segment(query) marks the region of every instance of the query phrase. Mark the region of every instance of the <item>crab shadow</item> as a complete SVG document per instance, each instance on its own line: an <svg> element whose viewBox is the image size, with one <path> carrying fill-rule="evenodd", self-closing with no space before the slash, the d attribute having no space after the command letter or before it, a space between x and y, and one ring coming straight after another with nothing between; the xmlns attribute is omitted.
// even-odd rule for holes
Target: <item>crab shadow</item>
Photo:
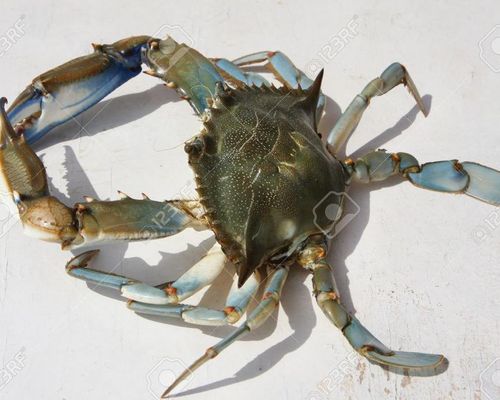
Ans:
<svg viewBox="0 0 500 400"><path fill-rule="evenodd" d="M305 283L308 275L303 269L292 267L284 289L281 304L293 333L283 340L267 349L237 371L234 376L177 394L177 396L202 392L248 380L258 376L276 366L285 355L299 348L311 335L317 320L311 293ZM139 257L124 259L128 246L128 242L116 242L98 247L104 250L97 260L103 271L110 271L153 284L163 283L181 274L201 258L214 243L214 238L208 238L197 246L187 245L186 250L175 254L160 252L161 258L157 265L151 266ZM356 312L349 289L349 270L345 261L358 245L370 216L370 193L399 183L402 179L394 178L381 183L366 185L353 185L349 194L360 210L338 237L332 240L330 256L342 301L350 312ZM167 102L177 100L176 94L159 85L140 93L121 96L104 102L99 110L107 110L86 130L86 134L94 135L108 129L127 124L152 112ZM48 181L53 193L70 204L80 201L83 194L97 197L91 183L82 169L72 148L65 146L65 165L69 197L63 194ZM394 125L357 150L353 155L360 155L382 146L408 129L416 119L419 111L416 105ZM221 293L227 293L234 277L229 274L222 274L222 278L217 280L203 295L200 304L212 307L223 307ZM337 103L327 96L326 113L319 127L320 132L328 132L337 120L341 112ZM240 341L257 341L269 336L276 330L277 320L274 316L257 330L243 337ZM64 130L60 128L40 144L36 149L47 147L54 143L72 139L76 135L66 126ZM196 326L204 334L221 338L232 332L234 327L212 327ZM89 288L97 293L125 302L119 293L89 284ZM191 329L195 327L177 320L167 320L150 316L140 316L161 323ZM390 368L391 372L408 375L427 376L439 374L442 370L425 373L416 373ZM82 117L82 121L96 115L95 110L90 109ZM431 105L431 96L427 95L422 98L429 110ZM76 130L80 132L79 123L71 122ZM342 339L338 331L332 327L332 333ZM135 112L123 112L124 108ZM256 305L255 300L249 310ZM135 107L138 103L144 107Z"/></svg>

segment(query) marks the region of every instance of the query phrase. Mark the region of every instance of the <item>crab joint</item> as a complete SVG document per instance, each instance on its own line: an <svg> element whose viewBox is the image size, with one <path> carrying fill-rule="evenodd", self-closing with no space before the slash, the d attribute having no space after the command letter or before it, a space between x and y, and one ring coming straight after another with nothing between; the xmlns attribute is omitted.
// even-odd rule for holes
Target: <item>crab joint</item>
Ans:
<svg viewBox="0 0 500 400"><path fill-rule="evenodd" d="M232 306L228 306L223 309L223 311L226 315L226 319L228 323L233 324L237 322L241 317L242 313L240 309Z"/></svg>
<svg viewBox="0 0 500 400"><path fill-rule="evenodd" d="M165 292L171 300L173 302L177 303L179 300L177 293L177 287L176 289L173 285L174 282L169 282L164 289Z"/></svg>

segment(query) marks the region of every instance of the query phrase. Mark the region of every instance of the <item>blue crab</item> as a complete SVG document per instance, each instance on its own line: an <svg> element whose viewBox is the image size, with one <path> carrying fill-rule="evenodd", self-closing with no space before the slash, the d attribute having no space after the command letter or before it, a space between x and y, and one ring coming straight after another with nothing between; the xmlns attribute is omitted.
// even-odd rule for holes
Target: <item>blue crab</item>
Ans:
<svg viewBox="0 0 500 400"><path fill-rule="evenodd" d="M188 228L213 230L217 243L202 259L176 280L156 286L87 267L97 250L86 251L68 262L66 269L70 276L117 290L129 300L128 307L138 313L181 319L192 324L215 325L235 324L245 313L261 282L264 287L262 298L239 327L204 353L164 393L165 398L176 385L243 335L259 327L277 306L289 269L299 265L312 273L314 295L325 316L339 329L355 350L373 362L394 367L413 368L437 367L443 360L443 355L396 351L389 349L366 329L357 318L346 311L339 298L327 255L330 234L340 219L348 188L354 182L368 183L399 175L418 187L446 193L463 193L496 206L500 205L500 172L477 163L449 160L420 164L414 156L403 152L373 151L358 159L339 160L335 156L354 131L371 100L402 84L408 88L424 115L427 110L405 66L395 62L364 88L346 109L323 142L317 129L326 102L321 90L322 71L312 81L281 52L259 52L230 61L222 58L208 59L195 50L168 37L164 39L139 36L121 40L110 45L95 45L92 54L70 61L35 78L5 112L5 97L0 104L0 164L3 181L18 209L25 232L34 237L61 244L63 249L96 245L105 240L145 240L167 237ZM118 201L101 201L90 198L70 208L49 194L44 166L30 146L52 130L95 104L118 87L141 72L143 64L147 66L146 73L161 79L188 101L202 122L202 130L184 145L194 173L199 197L195 200L154 201L145 196L141 199L133 199L121 193ZM238 276L227 297L225 307L219 310L186 304L184 300L216 279L229 259ZM248 66L264 63L283 86L276 87L261 76L249 70Z"/></svg>

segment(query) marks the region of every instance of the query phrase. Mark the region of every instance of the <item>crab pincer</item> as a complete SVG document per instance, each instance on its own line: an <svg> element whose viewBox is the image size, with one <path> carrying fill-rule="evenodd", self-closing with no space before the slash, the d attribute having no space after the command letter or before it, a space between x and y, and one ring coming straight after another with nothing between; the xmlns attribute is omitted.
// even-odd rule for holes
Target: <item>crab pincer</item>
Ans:
<svg viewBox="0 0 500 400"><path fill-rule="evenodd" d="M24 133L25 140L31 144L38 140L55 127L73 118L94 105L124 83L140 73L142 61L141 51L150 38L149 36L134 36L109 44L93 44L94 52L88 55L73 59L38 76L19 95L12 104L7 113L8 117L16 131Z"/></svg>

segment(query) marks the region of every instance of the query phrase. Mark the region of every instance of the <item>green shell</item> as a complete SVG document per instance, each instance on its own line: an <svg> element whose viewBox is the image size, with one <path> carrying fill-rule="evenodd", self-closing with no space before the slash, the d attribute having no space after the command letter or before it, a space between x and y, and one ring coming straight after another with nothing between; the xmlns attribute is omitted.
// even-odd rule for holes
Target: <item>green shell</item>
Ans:
<svg viewBox="0 0 500 400"><path fill-rule="evenodd" d="M337 206L341 203L345 185L345 173L341 163L329 154L314 127L314 118L320 82L307 91L268 87L245 87L241 89L218 88L213 105L203 114L204 128L199 135L186 144L190 164L195 173L198 192L208 220L224 252L237 268L240 287L251 273L265 262L280 254L291 253L310 235L325 233L324 228L332 225L332 221L328 219L326 207L333 201Z"/></svg>

